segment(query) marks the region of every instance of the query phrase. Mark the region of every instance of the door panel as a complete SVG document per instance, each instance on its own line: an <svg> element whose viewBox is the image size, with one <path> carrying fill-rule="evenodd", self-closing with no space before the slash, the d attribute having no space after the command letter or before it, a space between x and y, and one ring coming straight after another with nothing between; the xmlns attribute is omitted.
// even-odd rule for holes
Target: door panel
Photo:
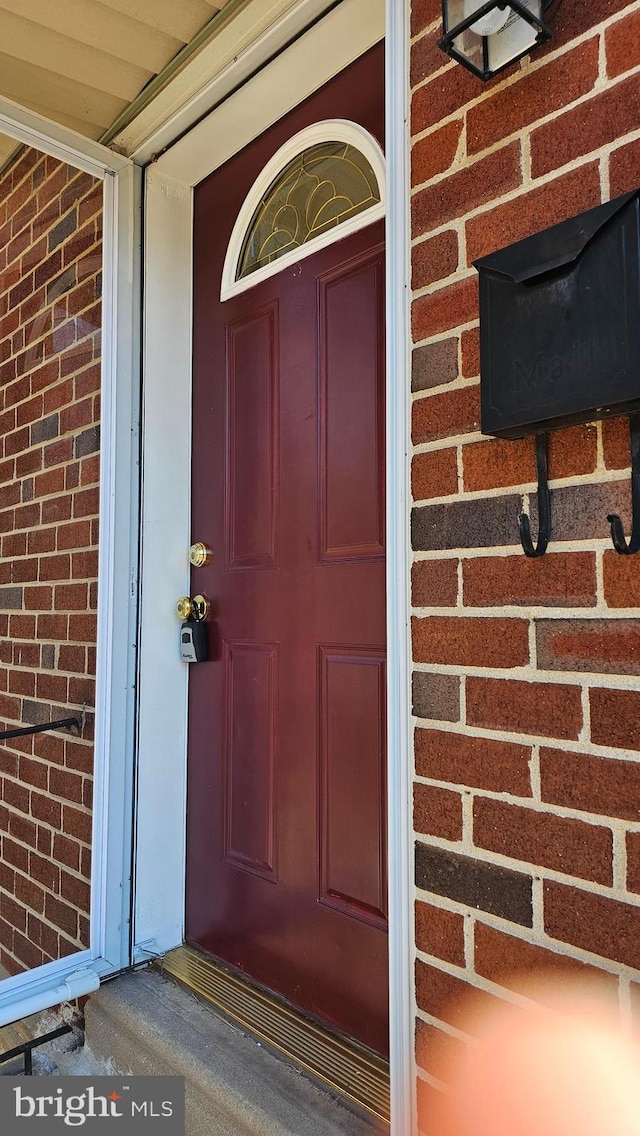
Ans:
<svg viewBox="0 0 640 1136"><path fill-rule="evenodd" d="M278 669L278 647L274 644L224 642L225 720L223 724L225 760L225 858L229 863L267 878L274 879L274 760L275 756L276 688Z"/></svg>
<svg viewBox="0 0 640 1136"><path fill-rule="evenodd" d="M212 563L193 572L192 589L212 599L210 661L190 668L187 846L187 941L237 967L304 1010L383 1053L387 1051L387 984L385 818L384 372L384 225L380 221L324 249L221 304L219 294L223 259L237 212L254 179L284 139L319 118L353 118L383 140L382 48L375 49L205 181L196 191L194 242L194 380L193 537L213 548Z"/></svg>
<svg viewBox="0 0 640 1136"><path fill-rule="evenodd" d="M227 455L227 523L225 528L228 568L274 567L276 563L278 440L278 304L271 304L266 309L227 327L227 388L228 394L226 451ZM251 462L246 460L250 452Z"/></svg>
<svg viewBox="0 0 640 1136"><path fill-rule="evenodd" d="M384 346L381 333L384 323L384 263L379 254L359 258L318 280L318 340L320 351L320 533L320 554L323 559L359 559L384 555L384 482L381 478L381 457L384 445L384 419L381 415L384 380Z"/></svg>
<svg viewBox="0 0 640 1136"><path fill-rule="evenodd" d="M386 873L384 775L380 760L384 754L385 660L381 651L342 647L319 647L319 666L321 682L319 707L320 803L319 828L321 844L319 900L351 917L361 918L386 929ZM353 803L358 803L358 823L354 824Z"/></svg>

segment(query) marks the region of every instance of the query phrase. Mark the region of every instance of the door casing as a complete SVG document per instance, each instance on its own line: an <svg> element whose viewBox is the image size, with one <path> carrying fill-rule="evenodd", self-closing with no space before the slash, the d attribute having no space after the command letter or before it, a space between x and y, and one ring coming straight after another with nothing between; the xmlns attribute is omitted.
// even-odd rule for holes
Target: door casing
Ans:
<svg viewBox="0 0 640 1136"><path fill-rule="evenodd" d="M191 295L192 189L204 177L384 36L387 15L388 167L389 171L387 349L387 490L389 679L388 702L389 882L390 924L390 1023L392 1102L392 1132L410 1131L413 1095L412 1029L414 1005L411 950L413 889L411 879L409 640L408 631L408 426L410 410L408 304L408 153L406 136L408 5L398 0L344 0L147 168L145 192L145 268L142 488L142 543L134 938L138 958L181 944L184 925L187 703L188 668L180 662L174 601L188 590L190 529Z"/></svg>

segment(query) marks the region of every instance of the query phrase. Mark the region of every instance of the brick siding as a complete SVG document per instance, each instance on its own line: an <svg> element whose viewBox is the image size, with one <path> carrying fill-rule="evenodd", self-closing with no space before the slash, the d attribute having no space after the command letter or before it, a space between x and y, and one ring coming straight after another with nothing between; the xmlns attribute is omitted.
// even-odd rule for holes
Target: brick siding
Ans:
<svg viewBox="0 0 640 1136"><path fill-rule="evenodd" d="M52 721L84 708L88 718L80 739L62 731L0 742L0 964L11 974L89 946L89 900L97 584L102 186L90 176L27 148L0 177L0 677L0 729Z"/></svg>
<svg viewBox="0 0 640 1136"><path fill-rule="evenodd" d="M606 514L616 511L630 525L629 429L624 419L559 430L551 435L552 540L544 558L527 561L519 547L517 515L536 495L534 439L513 442L483 438L479 432L478 290L472 260L640 185L640 2L601 0L551 7L552 41L521 64L485 85L438 51L441 0L414 0L412 7L412 393L413 451L412 576L415 740L416 928L416 1046L420 1128L428 1132L430 1099L439 1086L430 1062L435 1039L461 1044L457 999L472 987L490 1002L519 990L518 975L532 970L595 975L619 997L623 1016L637 1000L640 957L640 560L614 553Z"/></svg>

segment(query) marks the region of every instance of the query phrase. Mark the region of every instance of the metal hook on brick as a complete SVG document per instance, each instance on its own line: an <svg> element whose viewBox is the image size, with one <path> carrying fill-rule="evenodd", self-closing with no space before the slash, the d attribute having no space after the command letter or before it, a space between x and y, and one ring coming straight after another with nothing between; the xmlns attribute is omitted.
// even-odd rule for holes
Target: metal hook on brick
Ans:
<svg viewBox="0 0 640 1136"><path fill-rule="evenodd" d="M634 554L640 550L640 413L636 413L629 416L631 463L632 521L631 535L628 543L625 537L624 530L620 516L616 514L610 514L606 517L610 524L612 538L615 550L620 554L625 555Z"/></svg>
<svg viewBox="0 0 640 1136"><path fill-rule="evenodd" d="M538 483L537 497L538 505L538 545L534 545L531 536L531 526L529 516L523 512L518 515L518 524L521 543L526 556L532 558L541 557L545 552L549 542L551 513L550 506L550 494L548 484L548 460L547 433L541 432L536 435L536 456Z"/></svg>

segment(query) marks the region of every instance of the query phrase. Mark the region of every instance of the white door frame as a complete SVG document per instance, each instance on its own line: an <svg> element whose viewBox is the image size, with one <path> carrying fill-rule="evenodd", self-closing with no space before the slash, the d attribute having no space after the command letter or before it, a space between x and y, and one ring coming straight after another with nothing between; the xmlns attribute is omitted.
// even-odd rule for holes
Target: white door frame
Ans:
<svg viewBox="0 0 640 1136"><path fill-rule="evenodd" d="M103 301L101 379L101 416L97 658L90 931L90 948L3 980L0 984L0 1026L98 988L100 977L128 965L130 958L130 931L132 828L138 541L138 474L141 176L133 162L0 96L0 132L86 172L103 182Z"/></svg>
<svg viewBox="0 0 640 1136"><path fill-rule="evenodd" d="M180 662L175 600L189 590L188 550L190 542L192 249L193 186L385 36L387 16L388 247L387 490L388 719L390 1024L393 1134L411 1132L413 1091L413 1045L412 914L410 788L411 779L408 610L409 532L408 457L409 450L408 193L407 89L408 4L400 0L344 0L156 160L147 170L145 193L145 260L141 589L137 807L134 928L138 957L172 948L183 941L184 917L188 667Z"/></svg>

